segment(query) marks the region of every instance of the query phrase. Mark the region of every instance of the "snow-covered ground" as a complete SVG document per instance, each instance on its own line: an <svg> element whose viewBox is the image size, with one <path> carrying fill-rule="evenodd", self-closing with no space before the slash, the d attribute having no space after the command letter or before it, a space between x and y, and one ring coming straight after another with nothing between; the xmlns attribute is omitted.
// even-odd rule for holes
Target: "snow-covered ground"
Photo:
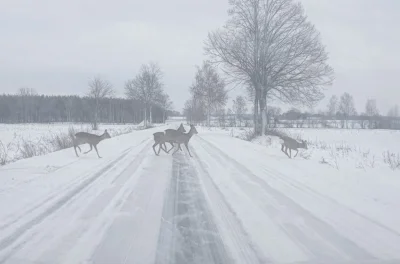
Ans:
<svg viewBox="0 0 400 264"><path fill-rule="evenodd" d="M400 131L392 130L346 129L307 129L278 129L278 131L296 139L306 140L308 145L308 149L299 151L299 158L308 159L322 163L340 170L345 169L371 170L378 169L383 169L382 173L392 173L384 170L397 170L397 174L400 170ZM266 151L271 154L284 155L280 150L282 141L278 137L272 136L262 136L252 140L253 143L262 145L266 147ZM224 129L212 128L217 133L221 133L235 137L244 138L246 134L251 134L252 129L248 128L228 128Z"/></svg>
<svg viewBox="0 0 400 264"><path fill-rule="evenodd" d="M140 125L136 125L128 124L124 125L120 124L99 124L99 131L92 131L91 124L59 123L54 123L50 124L0 124L0 166L3 159L7 163L16 159L20 159L20 148L25 141L37 146L42 144L44 148L49 147L49 140L58 135L68 135L68 133L71 128L76 132L83 131L98 134L102 134L106 128L111 136L127 133L139 127Z"/></svg>
<svg viewBox="0 0 400 264"><path fill-rule="evenodd" d="M99 143L100 160L93 152L78 158L70 148L43 156L18 161L0 168L0 263L22 264L79 263L308 263L316 264L351 263L400 263L400 176L388 168L378 167L373 170L363 170L349 167L337 169L310 158L287 159L279 149L249 142L230 136L228 131L200 128L189 144L193 158L189 157L185 149L172 156L164 153L157 157L152 150L152 134L165 128L151 128L109 139Z"/></svg>

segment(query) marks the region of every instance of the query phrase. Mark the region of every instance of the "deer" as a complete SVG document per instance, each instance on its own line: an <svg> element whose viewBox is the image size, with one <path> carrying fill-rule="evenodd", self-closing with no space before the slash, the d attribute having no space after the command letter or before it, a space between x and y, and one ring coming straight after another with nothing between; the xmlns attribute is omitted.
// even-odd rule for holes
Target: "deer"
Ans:
<svg viewBox="0 0 400 264"><path fill-rule="evenodd" d="M289 158L293 158L291 156L291 151L292 149L297 151L295 157L298 155L298 150L299 148L308 149L307 144L308 143L304 140L301 140L301 142L298 142L298 141L287 136L280 136L280 137L283 141L281 149L282 152L286 154ZM288 153L288 148L289 150L290 156Z"/></svg>
<svg viewBox="0 0 400 264"><path fill-rule="evenodd" d="M190 125L190 129L188 133L184 133L178 132L173 134L165 135L166 139L166 142L171 142L176 143L178 144L178 148L171 154L174 155L179 149L183 150L180 148L180 144L184 144L191 158L192 156L188 147L188 144L192 136L198 133L194 125Z"/></svg>
<svg viewBox="0 0 400 264"><path fill-rule="evenodd" d="M179 135L180 133L184 133L186 132L185 127L184 129L182 122L177 130L173 129L166 129L165 131L166 139L173 137L175 135ZM167 142L171 144L171 149L166 152L169 153L174 147L174 145L172 141L170 141L166 140L165 142ZM179 144L179 150L183 150L182 149ZM166 149L166 145L164 142L164 148Z"/></svg>
<svg viewBox="0 0 400 264"><path fill-rule="evenodd" d="M168 153L165 147L165 133L163 132L155 132L157 133L153 133L154 140L155 142L152 147L153 147L153 152L154 150L155 155L159 156L159 154L162 148L164 152ZM155 148L158 144L159 146L158 154L155 149ZM164 148L163 146L164 144Z"/></svg>
<svg viewBox="0 0 400 264"><path fill-rule="evenodd" d="M89 150L83 153L86 154L93 150L93 146L96 151L99 158L102 158L99 154L97 147L97 146L102 140L106 139L111 138L111 137L107 131L106 129L103 134L99 136L99 135L92 134L85 132L79 132L75 134L75 138L73 140L74 149L77 157L79 157L79 156L76 149L78 148L81 154L81 149L79 145L86 144L86 143L90 145L90 150Z"/></svg>
<svg viewBox="0 0 400 264"><path fill-rule="evenodd" d="M171 145L172 146L170 150L174 147L173 142L169 141L167 141L168 139L169 138L164 136L167 134L169 135L177 132L183 133L186 132L185 127L184 129L182 122L181 124L177 130L173 129L168 129L164 131L166 132L159 132L153 133L154 140L155 142L153 145L153 149L154 153L158 156L161 150L161 148L164 152L169 153L169 151L167 151L166 142L169 142ZM155 149L155 148L158 144L159 146L158 154Z"/></svg>

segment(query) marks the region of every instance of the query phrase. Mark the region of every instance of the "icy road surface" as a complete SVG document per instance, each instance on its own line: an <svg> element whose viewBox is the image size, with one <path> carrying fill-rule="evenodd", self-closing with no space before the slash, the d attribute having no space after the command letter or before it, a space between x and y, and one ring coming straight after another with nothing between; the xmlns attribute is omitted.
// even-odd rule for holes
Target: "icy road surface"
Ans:
<svg viewBox="0 0 400 264"><path fill-rule="evenodd" d="M329 167L302 159L290 160L277 150L276 155L267 154L264 147L221 134L199 129L199 134L193 137L190 146L193 158L189 157L185 149L173 156L163 153L155 157L152 148L152 135L158 128L116 137L100 143L99 150L104 159L98 159L94 152L76 159L73 149L69 149L44 156L20 161L0 168L0 263L17 264L93 263L98 264L139 263L176 264L205 263L306 263L317 264L400 263L400 192L398 179L382 188L381 174L365 182L338 177L341 172Z"/></svg>

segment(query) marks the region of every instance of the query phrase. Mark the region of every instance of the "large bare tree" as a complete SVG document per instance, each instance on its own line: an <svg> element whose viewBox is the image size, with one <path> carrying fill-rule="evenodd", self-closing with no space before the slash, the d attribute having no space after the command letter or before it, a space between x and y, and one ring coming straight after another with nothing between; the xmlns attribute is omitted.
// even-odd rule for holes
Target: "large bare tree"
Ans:
<svg viewBox="0 0 400 264"><path fill-rule="evenodd" d="M134 79L127 81L125 85L125 93L127 97L131 99L135 99L141 101L144 105L144 124L147 128L147 110L149 110L149 117L150 124L152 121L152 106L158 103L157 101L163 93L163 85L162 80L163 74L158 64L154 63L150 63L142 65L140 70Z"/></svg>
<svg viewBox="0 0 400 264"><path fill-rule="evenodd" d="M328 56L320 40L320 35L313 25L308 21L301 4L291 0L231 0L229 12L230 18L222 29L210 33L206 42L205 52L211 57L213 62L221 65L223 70L233 81L246 84L250 89L254 97L254 115L255 131L259 132L257 127L258 119L258 108L262 113L262 132L264 132L266 120L266 106L267 98L277 99L286 103L312 105L323 98L322 88L326 85L330 85L333 80L333 69L327 64Z"/></svg>
<svg viewBox="0 0 400 264"><path fill-rule="evenodd" d="M93 78L93 79L89 81L89 89L87 95L90 99L92 103L93 118L92 122L92 126L94 130L98 130L98 118L100 110L100 101L106 98L112 97L114 95L114 91L112 86L110 82L101 78L97 76Z"/></svg>
<svg viewBox="0 0 400 264"><path fill-rule="evenodd" d="M210 118L212 112L225 106L228 98L227 96L227 92L225 89L225 82L218 73L216 69L208 62L204 62L202 67L198 67L194 83L190 88L193 98L198 101L202 102L206 109L207 119L207 125L210 126Z"/></svg>

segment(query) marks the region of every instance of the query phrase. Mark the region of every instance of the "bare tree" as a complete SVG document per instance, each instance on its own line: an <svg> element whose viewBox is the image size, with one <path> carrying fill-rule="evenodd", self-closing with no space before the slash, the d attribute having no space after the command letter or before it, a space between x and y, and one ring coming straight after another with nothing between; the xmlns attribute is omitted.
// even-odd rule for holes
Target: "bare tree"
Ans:
<svg viewBox="0 0 400 264"><path fill-rule="evenodd" d="M206 118L206 111L204 106L202 102L201 101L197 101L196 99L192 97L191 99L186 101L184 106L183 113L186 117L188 122L191 124L196 123L200 121L204 121Z"/></svg>
<svg viewBox="0 0 400 264"><path fill-rule="evenodd" d="M158 104L161 108L163 111L163 123L165 123L166 116L166 112L172 110L173 103L172 102L170 99L169 95L165 93L162 93L158 95L157 99L156 99Z"/></svg>
<svg viewBox="0 0 400 264"><path fill-rule="evenodd" d="M230 18L223 29L215 31L209 34L205 49L207 54L212 58L212 62L221 64L224 71L234 81L247 84L254 96L254 117L255 129L257 133L258 107L262 112L263 122L262 131L264 133L266 118L266 106L267 98L277 99L286 103L290 103L310 105L314 104L323 98L322 90L324 86L332 84L333 78L333 69L327 64L328 56L320 40L319 34L313 25L308 21L301 4L291 0L231 0L229 14Z"/></svg>
<svg viewBox="0 0 400 264"><path fill-rule="evenodd" d="M340 113L344 116L346 123L346 128L348 128L348 118L357 114L354 104L354 101L353 96L348 93L344 93L341 97L340 100L339 109Z"/></svg>
<svg viewBox="0 0 400 264"><path fill-rule="evenodd" d="M225 106L228 98L227 93L225 89L225 83L218 73L216 69L207 62L204 62L201 68L198 66L194 84L191 87L191 93L194 99L201 102L205 106L207 117L207 126L210 126L210 118L212 112Z"/></svg>
<svg viewBox="0 0 400 264"><path fill-rule="evenodd" d="M388 115L388 116L393 117L399 117L400 115L399 107L400 106L396 105L394 106L389 110Z"/></svg>
<svg viewBox="0 0 400 264"><path fill-rule="evenodd" d="M268 108L267 114L268 124L270 124L270 120L272 120L273 119L275 127L277 125L278 117L282 113L282 109L280 107L276 107L272 106Z"/></svg>
<svg viewBox="0 0 400 264"><path fill-rule="evenodd" d="M366 105L366 115L369 116L377 116L379 115L379 111L377 107L376 100L374 99L368 99Z"/></svg>
<svg viewBox="0 0 400 264"><path fill-rule="evenodd" d="M125 85L125 93L127 97L131 99L135 99L143 102L144 106L144 124L147 128L147 111L149 108L150 118L150 123L153 121L151 120L152 114L152 106L157 103L157 99L159 99L161 94L163 94L163 89L162 78L163 74L158 64L154 63L149 63L142 66L139 72L134 79L127 81Z"/></svg>
<svg viewBox="0 0 400 264"><path fill-rule="evenodd" d="M238 95L234 101L233 99L233 110L236 116L239 121L239 126L243 125L242 124L243 116L247 112L246 101L244 97L239 95L239 97Z"/></svg>
<svg viewBox="0 0 400 264"><path fill-rule="evenodd" d="M335 95L333 95L330 99L328 105L328 115L332 117L335 116L338 110L338 97Z"/></svg>
<svg viewBox="0 0 400 264"><path fill-rule="evenodd" d="M111 97L114 93L113 87L112 86L110 82L106 80L104 80L97 76L92 79L89 83L89 89L87 95L93 103L92 107L93 115L92 125L94 131L98 129L98 118L100 110L100 101L103 99Z"/></svg>

